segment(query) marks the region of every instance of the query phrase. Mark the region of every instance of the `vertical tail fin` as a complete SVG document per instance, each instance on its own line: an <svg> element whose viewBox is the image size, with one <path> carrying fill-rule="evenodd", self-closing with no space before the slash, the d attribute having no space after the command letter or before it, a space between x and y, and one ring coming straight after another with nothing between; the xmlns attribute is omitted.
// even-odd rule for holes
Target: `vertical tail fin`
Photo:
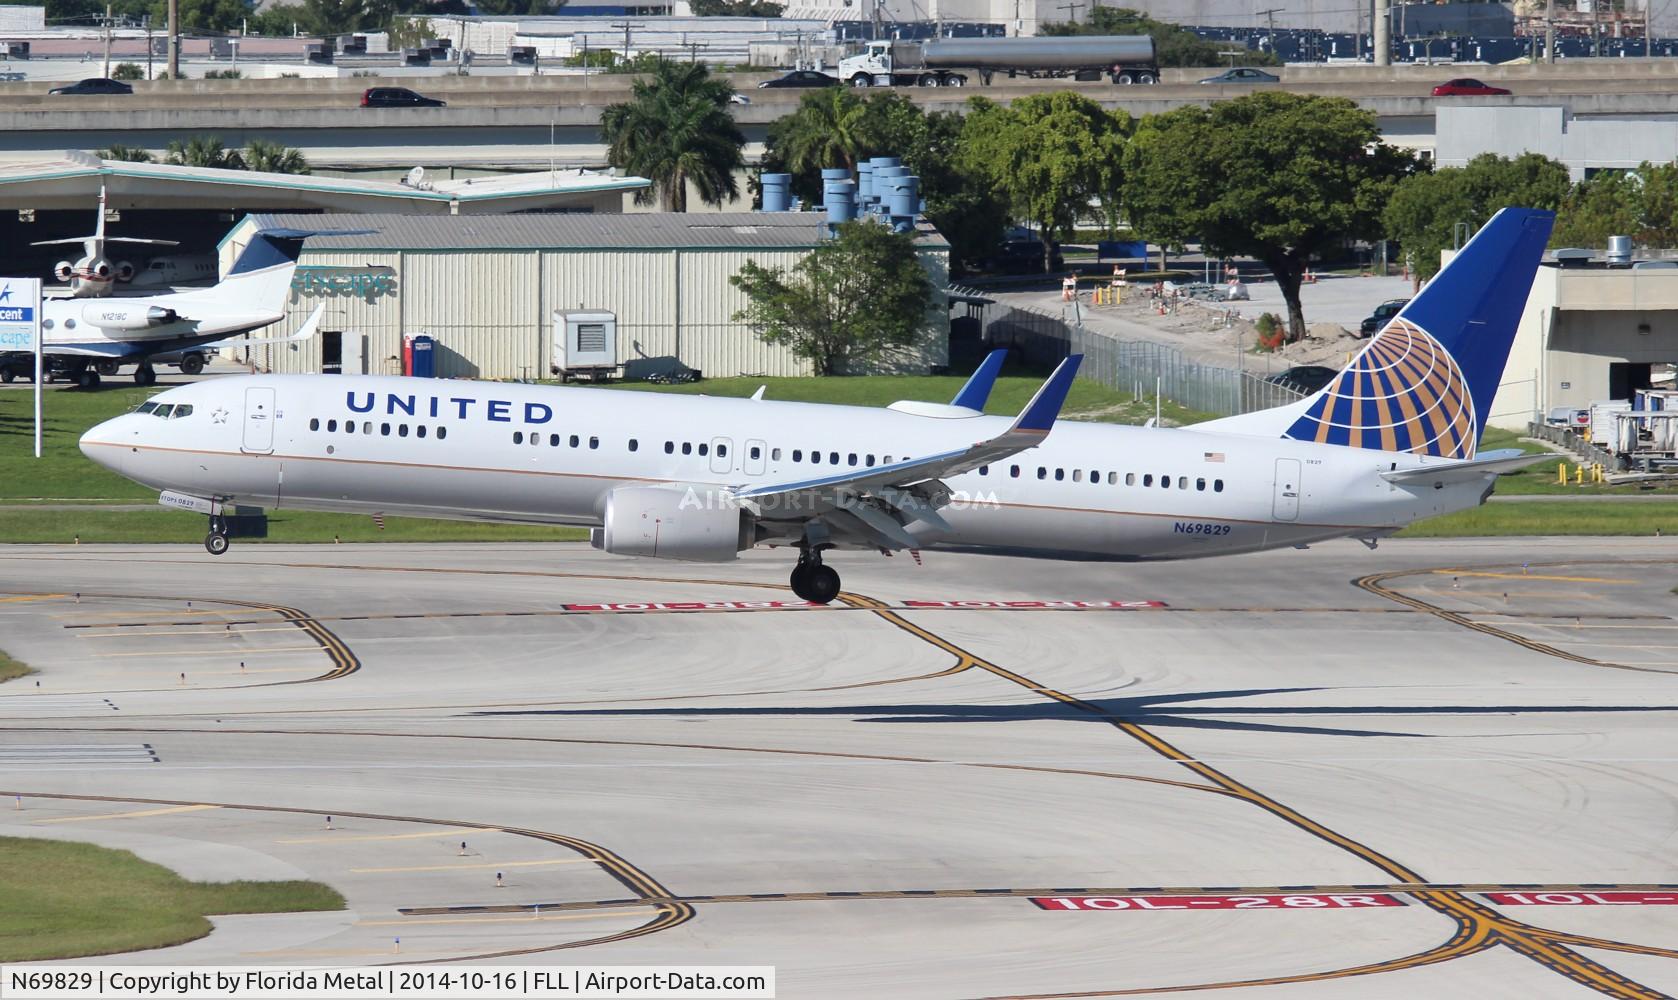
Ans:
<svg viewBox="0 0 1678 1000"><path fill-rule="evenodd" d="M1458 459L1472 458L1504 370L1519 320L1554 220L1552 212L1507 207L1497 213L1352 361L1331 383L1309 398L1286 406L1200 425L1203 429L1252 434L1274 434L1299 440Z"/></svg>

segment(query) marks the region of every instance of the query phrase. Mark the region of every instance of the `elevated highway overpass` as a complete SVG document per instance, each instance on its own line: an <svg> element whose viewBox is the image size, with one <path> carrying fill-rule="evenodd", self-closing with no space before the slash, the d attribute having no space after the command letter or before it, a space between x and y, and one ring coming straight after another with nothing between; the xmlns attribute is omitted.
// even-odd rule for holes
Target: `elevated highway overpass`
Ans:
<svg viewBox="0 0 1678 1000"><path fill-rule="evenodd" d="M631 78L619 75L530 76L163 81L137 84L135 94L124 97L67 97L46 95L46 84L0 84L0 161L31 159L68 149L98 149L118 144L160 151L171 141L207 133L231 147L259 138L300 149L323 170L405 170L416 164L471 170L601 165L606 154L597 129L601 107L629 98ZM1574 117L1678 117L1678 59L1578 60L1561 64L1488 67L1422 66L1316 66L1283 68L1281 85L1212 86L1195 83L1207 70L1167 70L1161 85L1146 87L1050 80L1000 79L990 87L900 90L929 110L962 110L973 95L1005 102L1033 93L1070 88L1137 116L1278 87L1297 92L1349 98L1378 115L1383 132L1395 143L1431 147L1435 111L1446 104L1564 105ZM803 91L756 88L770 74L736 74L735 84L752 102L732 109L750 141L748 156L758 155L769 123L795 109ZM446 108L364 109L357 106L361 91L372 84L405 84L449 102ZM1510 88L1513 96L1493 98L1433 98L1429 90L1438 82L1465 73Z"/></svg>

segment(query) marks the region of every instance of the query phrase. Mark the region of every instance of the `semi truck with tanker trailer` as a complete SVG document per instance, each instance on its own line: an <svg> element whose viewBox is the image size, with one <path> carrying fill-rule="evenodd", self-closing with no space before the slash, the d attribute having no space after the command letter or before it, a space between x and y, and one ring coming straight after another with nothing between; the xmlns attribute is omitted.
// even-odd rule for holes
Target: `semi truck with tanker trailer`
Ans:
<svg viewBox="0 0 1678 1000"><path fill-rule="evenodd" d="M1131 36L1080 36L938 39L926 41L869 41L861 53L840 60L837 75L841 81L857 87L888 86L958 87L966 85L967 77L956 70L976 70L981 82L988 85L996 74L1037 78L1070 76L1082 80L1097 80L1106 75L1114 84L1153 84L1159 80L1154 41L1147 35Z"/></svg>

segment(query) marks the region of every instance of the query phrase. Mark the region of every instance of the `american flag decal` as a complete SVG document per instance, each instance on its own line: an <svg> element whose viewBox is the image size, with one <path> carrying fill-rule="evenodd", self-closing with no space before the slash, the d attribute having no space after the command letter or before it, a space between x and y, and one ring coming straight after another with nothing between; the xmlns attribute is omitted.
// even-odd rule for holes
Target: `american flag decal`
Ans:
<svg viewBox="0 0 1678 1000"><path fill-rule="evenodd" d="M1205 462L1223 463L1225 460L1225 455L1221 452L1208 452L1203 454Z"/></svg>

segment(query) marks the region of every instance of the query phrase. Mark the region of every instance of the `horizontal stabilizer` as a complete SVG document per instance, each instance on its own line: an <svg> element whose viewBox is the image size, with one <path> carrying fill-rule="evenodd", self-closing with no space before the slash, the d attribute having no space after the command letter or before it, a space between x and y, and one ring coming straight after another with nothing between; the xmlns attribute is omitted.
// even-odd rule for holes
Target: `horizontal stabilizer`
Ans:
<svg viewBox="0 0 1678 1000"><path fill-rule="evenodd" d="M1501 449L1484 453L1477 459L1465 462L1434 464L1416 468L1384 472L1380 475L1390 482L1401 485L1446 485L1474 481L1489 476L1515 471L1554 457L1551 453L1526 453L1516 449Z"/></svg>

